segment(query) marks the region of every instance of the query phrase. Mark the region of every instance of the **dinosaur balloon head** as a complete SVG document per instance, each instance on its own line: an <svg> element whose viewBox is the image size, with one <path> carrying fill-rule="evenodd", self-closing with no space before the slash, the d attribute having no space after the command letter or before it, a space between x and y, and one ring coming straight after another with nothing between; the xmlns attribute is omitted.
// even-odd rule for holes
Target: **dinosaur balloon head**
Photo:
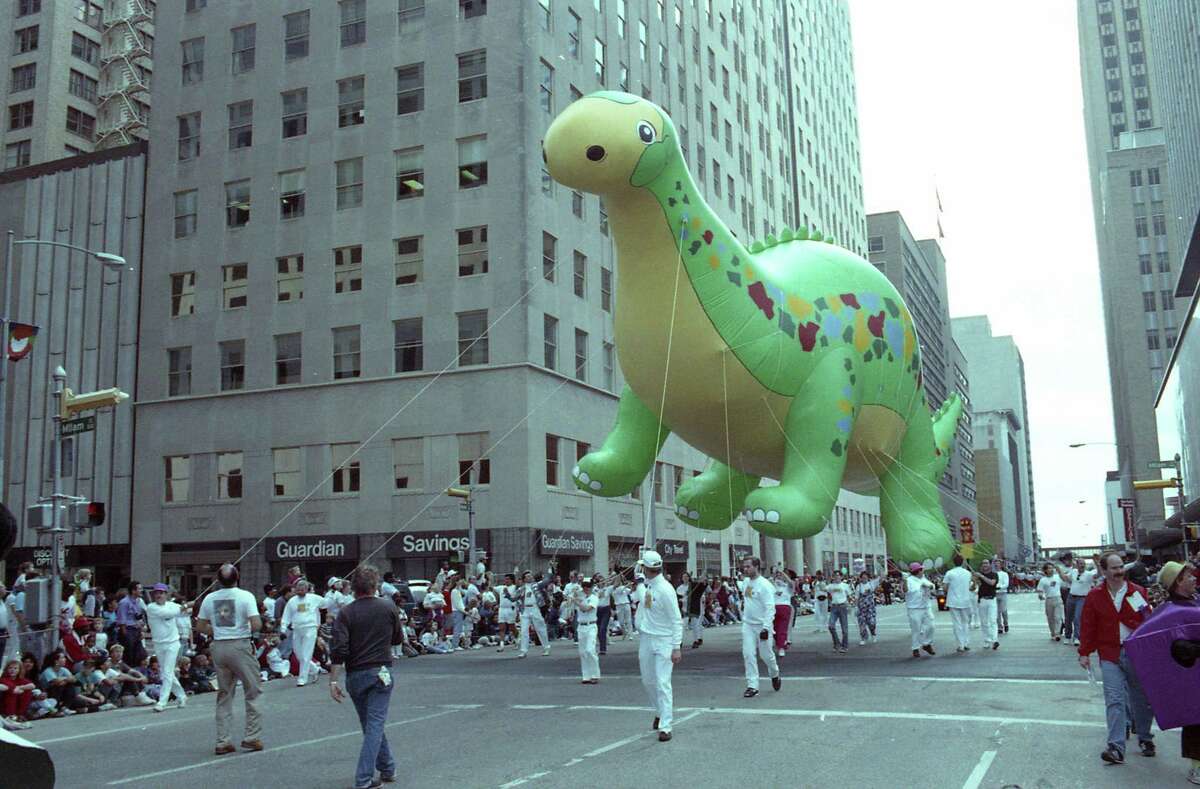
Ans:
<svg viewBox="0 0 1200 789"><path fill-rule="evenodd" d="M557 181L571 188L602 195L618 193L648 186L680 156L677 133L667 114L652 102L627 93L611 91L600 91L573 102L552 123L543 142L543 155L550 175Z"/></svg>

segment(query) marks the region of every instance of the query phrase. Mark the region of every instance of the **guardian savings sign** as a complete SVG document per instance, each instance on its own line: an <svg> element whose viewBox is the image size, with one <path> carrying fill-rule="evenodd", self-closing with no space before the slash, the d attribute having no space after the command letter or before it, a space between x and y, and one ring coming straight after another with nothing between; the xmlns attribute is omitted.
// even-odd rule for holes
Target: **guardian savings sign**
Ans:
<svg viewBox="0 0 1200 789"><path fill-rule="evenodd" d="M335 536L270 538L266 542L267 561L291 561L314 560L322 561L339 560L356 560L358 556L358 535L336 535Z"/></svg>

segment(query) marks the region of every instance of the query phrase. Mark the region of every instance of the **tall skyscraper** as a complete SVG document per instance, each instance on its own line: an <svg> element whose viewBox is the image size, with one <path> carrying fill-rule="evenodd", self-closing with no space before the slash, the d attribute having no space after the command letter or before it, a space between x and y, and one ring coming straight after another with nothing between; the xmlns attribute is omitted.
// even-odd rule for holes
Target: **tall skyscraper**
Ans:
<svg viewBox="0 0 1200 789"><path fill-rule="evenodd" d="M886 212L867 216L869 260L896 285L915 321L920 347L924 385L931 410L937 408L955 391L963 398L964 409L957 428L954 453L939 484L939 491L949 530L956 540L961 536L960 528L966 518L974 525L979 515L977 510L971 417L973 407L968 362L951 333L945 259L937 240L916 240L899 212Z"/></svg>
<svg viewBox="0 0 1200 789"><path fill-rule="evenodd" d="M155 2L146 0L10 0L0 12L0 35L9 45L0 48L4 68L0 76L0 98L7 109L0 132L7 170L104 148L122 146L145 138L149 114Z"/></svg>
<svg viewBox="0 0 1200 789"><path fill-rule="evenodd" d="M1174 295L1180 246L1170 194L1175 174L1169 170L1161 112L1163 101L1152 75L1156 55L1145 29L1145 0L1079 0L1079 30L1085 121L1113 406L1118 465L1124 496L1136 498L1136 524L1141 532L1163 526L1164 511L1161 491L1133 491L1131 481L1147 474L1148 463L1160 458L1153 402L1179 332Z"/></svg>
<svg viewBox="0 0 1200 789"><path fill-rule="evenodd" d="M1011 336L994 336L987 316L952 318L952 335L970 365L974 396L972 422L980 522L990 518L1003 534L1003 541L994 545L1011 559L1026 561L1035 557L1038 543L1034 500L1029 418L1023 360L1019 349Z"/></svg>
<svg viewBox="0 0 1200 789"><path fill-rule="evenodd" d="M865 249L848 14L844 2L541 2L345 0L280 9L267 3L170 3L159 8L150 192L147 250L163 267L145 280L139 382L134 571L150 578L163 569L187 589L206 582L216 563L250 551L244 571L254 583L299 562L316 577L347 570L366 557L409 577L428 577L440 561L465 548L466 516L441 491L453 483L472 487L478 542L498 568L541 566L549 556L585 570L631 563L642 535L642 501L585 497L570 484L574 461L606 437L622 382L612 335L617 276L604 204L551 182L542 165L539 141L558 110L601 87L641 94L671 111L696 180L710 203L744 239L807 221L858 252ZM744 522L718 534L686 528L673 517L673 491L705 462L699 454L671 438L660 457L651 487L661 548L671 569L726 570L732 558L765 547ZM768 558L797 560L800 548L767 541Z"/></svg>

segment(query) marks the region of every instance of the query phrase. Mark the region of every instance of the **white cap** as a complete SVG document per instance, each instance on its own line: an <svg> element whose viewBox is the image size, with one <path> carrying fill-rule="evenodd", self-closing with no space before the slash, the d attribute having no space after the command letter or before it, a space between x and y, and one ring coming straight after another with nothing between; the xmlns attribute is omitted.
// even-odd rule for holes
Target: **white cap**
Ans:
<svg viewBox="0 0 1200 789"><path fill-rule="evenodd" d="M335 576L331 576L327 582L327 587L332 587L336 584L340 583L340 579Z"/></svg>
<svg viewBox="0 0 1200 789"><path fill-rule="evenodd" d="M662 567L662 558L658 552L652 550L647 550L642 554L641 561L645 568L658 569Z"/></svg>

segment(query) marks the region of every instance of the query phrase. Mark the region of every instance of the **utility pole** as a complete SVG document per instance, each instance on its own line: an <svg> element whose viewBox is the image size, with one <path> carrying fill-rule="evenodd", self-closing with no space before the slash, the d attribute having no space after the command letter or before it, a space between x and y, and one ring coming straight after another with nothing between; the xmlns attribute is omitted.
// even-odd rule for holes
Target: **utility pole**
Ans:
<svg viewBox="0 0 1200 789"><path fill-rule="evenodd" d="M53 438L54 443L51 497L51 527L50 531L52 540L51 563L51 627L50 638L51 650L58 648L62 603L62 577L65 561L65 536L66 528L61 524L60 513L62 449L61 435L63 416L65 409L65 383L67 374L63 366L57 366L53 374L55 407L52 418L54 423Z"/></svg>
<svg viewBox="0 0 1200 789"><path fill-rule="evenodd" d="M460 488L452 487L445 490L447 496L463 499L461 506L467 513L468 519L468 540L469 548L467 560L467 570L466 577L471 577L475 570L476 562L476 537L473 517L474 513L472 496L470 488Z"/></svg>

